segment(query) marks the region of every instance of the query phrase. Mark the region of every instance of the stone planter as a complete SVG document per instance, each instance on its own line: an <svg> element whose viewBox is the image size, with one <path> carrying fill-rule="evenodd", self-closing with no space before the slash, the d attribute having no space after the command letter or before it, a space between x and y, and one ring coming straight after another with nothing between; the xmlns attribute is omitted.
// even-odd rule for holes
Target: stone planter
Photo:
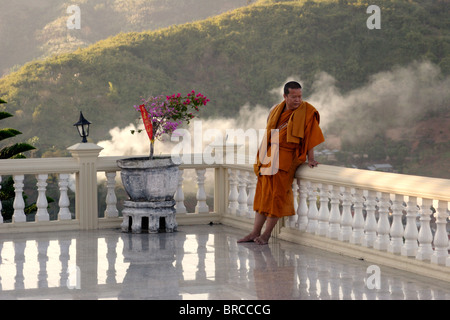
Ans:
<svg viewBox="0 0 450 320"><path fill-rule="evenodd" d="M148 232L153 233L158 232L161 217L165 219L165 226L166 232L171 232L176 231L177 225L175 217L175 204L174 195L176 191L178 182L178 164L175 164L170 156L164 157L155 157L151 160L147 157L128 158L117 161L117 165L121 168L121 176L123 185L130 199L124 203L122 230L128 232L138 233L142 232L142 224L143 218L148 218Z"/></svg>

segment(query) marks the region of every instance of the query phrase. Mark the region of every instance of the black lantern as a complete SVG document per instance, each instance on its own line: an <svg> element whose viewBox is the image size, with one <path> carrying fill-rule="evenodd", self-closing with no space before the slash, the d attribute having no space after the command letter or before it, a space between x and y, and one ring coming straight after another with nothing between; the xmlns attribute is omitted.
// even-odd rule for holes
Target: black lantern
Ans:
<svg viewBox="0 0 450 320"><path fill-rule="evenodd" d="M80 117L78 122L73 125L76 126L80 136L83 138L82 143L87 143L87 139L86 139L89 134L89 125L92 123L85 119L81 111L80 112Z"/></svg>

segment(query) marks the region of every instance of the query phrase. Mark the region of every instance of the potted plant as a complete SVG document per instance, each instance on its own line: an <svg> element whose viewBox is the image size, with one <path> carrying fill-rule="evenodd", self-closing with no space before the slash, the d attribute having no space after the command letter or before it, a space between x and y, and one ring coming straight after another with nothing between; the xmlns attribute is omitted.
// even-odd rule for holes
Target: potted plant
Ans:
<svg viewBox="0 0 450 320"><path fill-rule="evenodd" d="M172 231L177 228L174 216L174 208L175 202L173 198L177 187L178 179L178 162L174 162L171 156L154 156L154 146L155 140L160 140L163 135L172 133L184 122L188 124L195 114L210 101L202 94L193 90L184 97L180 93L167 96L162 95L150 97L142 100L143 104L133 106L140 114L150 141L150 153L148 157L140 157L118 160L117 164L121 169L122 182L130 200L125 202L123 211L124 221L122 228L125 232L131 228L133 232L141 232L141 219L144 215L149 218L149 232L156 232L159 227L159 217L166 217L166 231ZM130 216L132 218L131 225L129 220Z"/></svg>

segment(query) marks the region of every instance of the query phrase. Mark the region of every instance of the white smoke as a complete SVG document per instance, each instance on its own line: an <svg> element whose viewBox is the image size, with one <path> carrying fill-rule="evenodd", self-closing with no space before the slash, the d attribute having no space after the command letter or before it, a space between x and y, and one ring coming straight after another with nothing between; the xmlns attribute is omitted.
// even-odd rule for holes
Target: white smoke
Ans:
<svg viewBox="0 0 450 320"><path fill-rule="evenodd" d="M450 77L444 78L441 73L439 67L429 62L422 62L403 67L397 67L389 71L381 72L373 75L365 85L345 93L341 93L334 78L325 72L318 73L311 88L303 88L304 99L310 103L320 112L321 126L325 133L330 125L336 126L336 123L356 138L366 138L385 131L390 128L398 126L406 126L426 115L430 111L445 108L449 111L450 105ZM208 132L214 132L221 131L224 138L228 129L257 130L264 129L270 106L252 106L247 103L240 108L236 118L202 119L202 148L213 142L216 137L208 136ZM149 155L149 141L145 132L131 134L131 130L137 129L133 123L122 129L117 127L110 131L111 139L107 141L102 141L97 144L103 147L102 156L135 155ZM167 136L165 141L159 141L155 143L155 154L169 154L177 142L171 142ZM270 93L275 94L281 102L284 83L279 87L270 89ZM300 77L294 75L287 78L286 81L295 80L301 82ZM194 139L192 122L188 129Z"/></svg>

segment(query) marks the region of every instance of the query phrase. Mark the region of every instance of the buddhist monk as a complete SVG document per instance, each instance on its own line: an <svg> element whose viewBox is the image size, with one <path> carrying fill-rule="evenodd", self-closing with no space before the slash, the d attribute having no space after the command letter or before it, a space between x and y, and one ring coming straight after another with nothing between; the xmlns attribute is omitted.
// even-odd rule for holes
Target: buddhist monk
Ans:
<svg viewBox="0 0 450 320"><path fill-rule="evenodd" d="M319 164L314 158L314 147L318 145L324 141L324 136L319 126L320 118L318 111L310 104L302 99L302 87L298 82L290 81L284 85L284 101L272 107L268 117L265 137L258 151L256 162L254 166L255 173L258 177L253 207L255 212L254 228L249 234L237 242L255 242L263 246L268 243L273 229L281 217L295 215L292 185L295 173L299 165L303 163L308 159L308 167L313 168ZM266 224L265 231L261 233L264 224Z"/></svg>

